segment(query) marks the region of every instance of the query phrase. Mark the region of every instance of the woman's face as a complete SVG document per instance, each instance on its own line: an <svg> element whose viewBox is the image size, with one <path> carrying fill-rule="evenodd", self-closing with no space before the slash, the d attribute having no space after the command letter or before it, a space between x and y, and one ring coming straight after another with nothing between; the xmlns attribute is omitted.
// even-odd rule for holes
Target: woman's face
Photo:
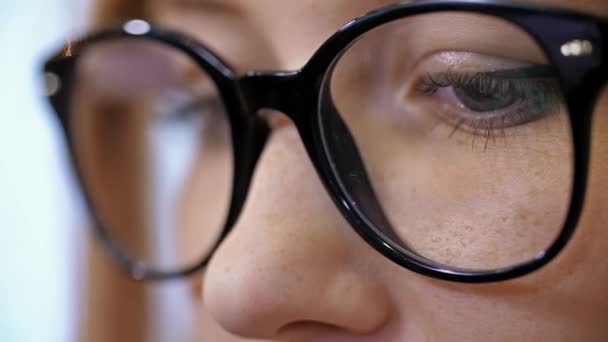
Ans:
<svg viewBox="0 0 608 342"><path fill-rule="evenodd" d="M277 112L265 115L274 130L257 165L246 204L233 230L210 261L206 270L194 279L195 300L199 305L201 339L207 341L273 340L288 341L608 341L608 264L605 260L608 236L608 177L608 93L603 93L596 107L592 146L591 176L585 209L573 240L555 261L530 275L510 281L480 285L454 283L427 278L397 266L368 246L339 214L314 171L294 125ZM563 219L563 189L569 190L571 174L565 163L570 161L563 118L556 114L536 124L549 138L518 141L523 135L509 135L509 151L490 134L473 143L466 139L467 127L456 133L447 128L435 127L431 130L452 138L455 148L434 147L431 134L423 148L399 149L418 165L405 170L401 159L381 153L397 146L415 146L403 141L401 127L382 114L373 120L362 114L349 120L351 131L360 140L363 159L373 165L383 165L369 171L385 181L374 184L397 226L408 226L401 234L428 250L428 256L443 262L475 267L512 262L513 254L500 252L505 243L520 246L525 242L542 240L543 234L528 231L529 224L556 227ZM149 0L147 7L152 22L188 34L204 42L238 70L294 70L302 66L325 39L352 18L392 2L380 0L351 1L193 0ZM227 201L209 195L215 185L229 183L219 168L213 185L205 183L194 166L179 201L182 224L188 228L183 238L186 253L198 227L208 223L197 208ZM560 0L538 0L527 2L568 8L608 16L608 4L602 0L575 2ZM416 67L429 69L474 57L464 54L422 53ZM419 23L417 39L431 46L449 18ZM458 233L449 232L449 227L478 221L501 232L503 240L474 228ZM511 60L542 59L522 41L510 48ZM366 91L363 86L353 88L336 104L355 113L362 110L352 92ZM487 32L458 31L450 40L476 39L489 41ZM398 198L415 187L428 190L413 195L411 203L431 203L424 206L404 205ZM335 80L347 84L363 84L369 74ZM427 229L432 226L452 239L438 240ZM405 172L416 184L392 181ZM483 61L496 67L511 62L499 59ZM474 241L483 248L465 250L463 245ZM220 163L222 156L195 164ZM517 206L524 197L534 206ZM554 172L549 178L544 170L548 164ZM457 18L451 27L462 27ZM480 183L478 192L469 188ZM385 145L376 142L381 135ZM490 170L486 165L499 165Z"/></svg>

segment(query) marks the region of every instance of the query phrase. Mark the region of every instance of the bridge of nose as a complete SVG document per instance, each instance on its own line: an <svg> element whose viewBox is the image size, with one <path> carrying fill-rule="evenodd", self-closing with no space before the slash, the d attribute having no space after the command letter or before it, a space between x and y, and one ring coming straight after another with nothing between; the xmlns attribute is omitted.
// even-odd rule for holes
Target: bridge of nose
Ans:
<svg viewBox="0 0 608 342"><path fill-rule="evenodd" d="M300 119L300 113L306 110L311 104L312 99L311 92L311 86L303 86L302 71L281 72L256 72L247 73L238 80L242 98L251 113L256 113L263 109L278 111L283 113L297 123Z"/></svg>

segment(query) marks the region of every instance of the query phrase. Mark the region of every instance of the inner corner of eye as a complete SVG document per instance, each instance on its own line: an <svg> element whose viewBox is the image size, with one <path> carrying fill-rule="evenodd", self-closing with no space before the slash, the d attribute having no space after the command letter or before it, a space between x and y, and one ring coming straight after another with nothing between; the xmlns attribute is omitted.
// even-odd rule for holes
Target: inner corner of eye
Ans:
<svg viewBox="0 0 608 342"><path fill-rule="evenodd" d="M432 90L432 76L429 74L424 74L412 78L406 81L406 82L402 87L398 89L399 98L404 99L412 98L418 96L426 94Z"/></svg>

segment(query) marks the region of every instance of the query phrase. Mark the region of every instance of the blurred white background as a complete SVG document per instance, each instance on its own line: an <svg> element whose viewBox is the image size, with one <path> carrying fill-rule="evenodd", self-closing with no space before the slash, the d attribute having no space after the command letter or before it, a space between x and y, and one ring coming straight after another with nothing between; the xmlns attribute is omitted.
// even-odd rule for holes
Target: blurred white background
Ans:
<svg viewBox="0 0 608 342"><path fill-rule="evenodd" d="M41 100L38 73L42 58L64 41L67 36L76 33L86 22L86 0L0 0L0 235L0 341L7 342L55 342L74 341L78 290L81 286L74 272L78 256L83 234L77 223L83 216L80 206L74 198L74 187L69 175L62 137L48 105Z"/></svg>
<svg viewBox="0 0 608 342"><path fill-rule="evenodd" d="M80 264L87 241L86 216L73 180L60 127L50 107L43 99L39 72L43 59L64 44L68 38L79 35L86 27L89 0L0 0L0 260L0 342L72 342L78 339L77 327L85 311L78 301L85 288L84 277L78 274L84 264ZM154 342L191 340L194 333L191 318L194 309L188 301L188 284L176 282L153 288L149 296L157 308L152 316Z"/></svg>

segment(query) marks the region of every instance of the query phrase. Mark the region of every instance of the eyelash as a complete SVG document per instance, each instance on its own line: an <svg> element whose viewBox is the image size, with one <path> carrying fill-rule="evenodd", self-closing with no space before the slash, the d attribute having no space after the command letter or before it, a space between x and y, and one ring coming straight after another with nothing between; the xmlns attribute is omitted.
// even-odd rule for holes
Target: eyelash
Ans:
<svg viewBox="0 0 608 342"><path fill-rule="evenodd" d="M476 138L481 137L486 139L485 145L487 149L488 142L495 139L497 129L502 130L502 136L506 136L504 131L509 128L535 121L560 111L563 100L557 81L552 77L545 76L536 78L495 76L493 72L467 73L448 72L433 74L428 73L416 88L417 92L426 96L434 96L440 89L450 87L454 89L472 89L480 93L485 94L508 90L520 95L519 101L515 105L519 108L511 109L503 109L493 112L475 112L466 108L451 109L441 108L439 115L441 120L448 122L455 127L450 134L451 138L457 131L462 130L472 132L474 144Z"/></svg>

